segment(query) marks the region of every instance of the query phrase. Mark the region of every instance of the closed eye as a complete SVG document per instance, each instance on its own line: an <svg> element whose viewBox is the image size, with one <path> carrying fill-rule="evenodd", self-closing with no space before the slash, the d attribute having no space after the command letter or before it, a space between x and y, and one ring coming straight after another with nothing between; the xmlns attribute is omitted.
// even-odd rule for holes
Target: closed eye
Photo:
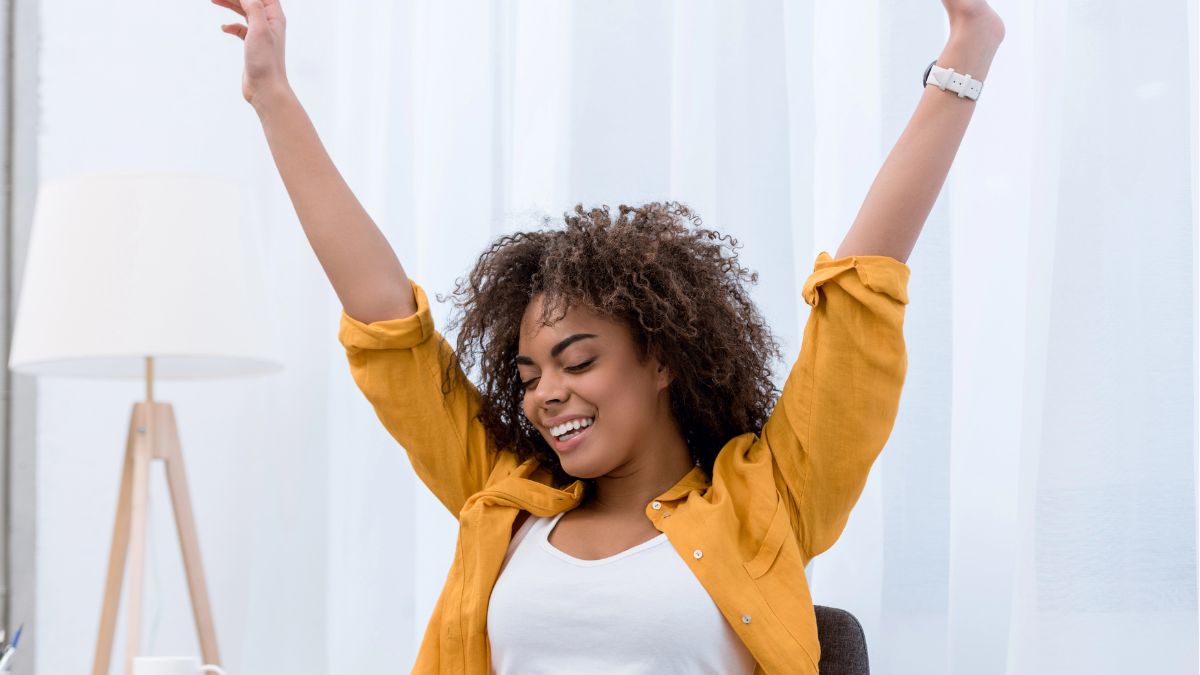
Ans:
<svg viewBox="0 0 1200 675"><path fill-rule="evenodd" d="M573 372L577 372L583 370L592 363L596 359L592 359L573 366L568 367L565 369Z"/></svg>
<svg viewBox="0 0 1200 675"><path fill-rule="evenodd" d="M566 367L565 370L572 372L580 372L585 369L593 363L595 359L594 358L582 363ZM522 382L522 386L527 389L536 382L539 378L535 377L527 381Z"/></svg>

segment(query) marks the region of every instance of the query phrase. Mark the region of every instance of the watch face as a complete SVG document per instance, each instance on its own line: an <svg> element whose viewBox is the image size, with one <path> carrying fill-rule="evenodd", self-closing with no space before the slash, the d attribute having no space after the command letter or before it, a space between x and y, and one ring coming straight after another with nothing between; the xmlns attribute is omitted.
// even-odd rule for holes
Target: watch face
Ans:
<svg viewBox="0 0 1200 675"><path fill-rule="evenodd" d="M925 87L926 85L933 66L936 64L936 59L930 63L925 72L922 79L922 87Z"/></svg>

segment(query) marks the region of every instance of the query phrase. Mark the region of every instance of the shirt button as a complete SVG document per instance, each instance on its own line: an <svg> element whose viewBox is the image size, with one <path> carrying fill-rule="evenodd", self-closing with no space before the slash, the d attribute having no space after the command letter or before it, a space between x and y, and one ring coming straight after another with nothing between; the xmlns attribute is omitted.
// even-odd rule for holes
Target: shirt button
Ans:
<svg viewBox="0 0 1200 675"><path fill-rule="evenodd" d="M651 505L651 507L655 510L659 510L663 507L659 501L653 501Z"/></svg>
<svg viewBox="0 0 1200 675"><path fill-rule="evenodd" d="M743 615L742 617L742 621L745 625L746 624L750 623L751 619L751 615Z"/></svg>
<svg viewBox="0 0 1200 675"><path fill-rule="evenodd" d="M703 554L701 550L700 549L696 549L693 553L694 558L699 559L701 558Z"/></svg>

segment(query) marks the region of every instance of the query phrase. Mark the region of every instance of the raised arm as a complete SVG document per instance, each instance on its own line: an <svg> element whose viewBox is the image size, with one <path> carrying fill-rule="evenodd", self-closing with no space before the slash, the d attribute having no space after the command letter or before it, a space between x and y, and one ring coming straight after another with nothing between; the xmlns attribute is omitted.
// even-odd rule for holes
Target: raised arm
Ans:
<svg viewBox="0 0 1200 675"><path fill-rule="evenodd" d="M884 255L906 262L947 176L977 103L931 85L925 88L915 112L877 175L856 218L836 254L837 258L854 255ZM951 29L949 40L937 60L937 65L982 81L986 78L993 58L1004 36L1004 23L985 0L942 0L949 17Z"/></svg>
<svg viewBox="0 0 1200 675"><path fill-rule="evenodd" d="M275 163L307 237L348 316L365 323L407 317L417 312L416 302L408 278L393 249L351 191L329 157L311 121L290 86L285 69L285 20L279 0L210 0L243 16L247 23L223 24L222 31L238 37L245 42L245 69L243 77L243 96L258 113Z"/></svg>
<svg viewBox="0 0 1200 675"><path fill-rule="evenodd" d="M801 293L812 309L805 328L800 353L782 390L779 402L764 426L760 441L773 457L778 490L794 524L806 561L828 549L840 536L863 489L871 467L891 435L908 366L903 327L910 271L906 262L949 169L976 103L929 85L924 92L914 116L885 163L835 258L822 250ZM943 0L951 16L951 37L937 64L983 81L1003 34L1003 24L984 0Z"/></svg>
<svg viewBox="0 0 1200 675"><path fill-rule="evenodd" d="M391 247L345 183L323 147L312 124L289 85L284 68L285 20L278 0L210 0L247 18L247 24L226 24L221 29L245 42L243 95L259 114L275 162L307 237L342 304L338 336L346 351L352 377L392 436L403 446L421 480L456 518L468 497L484 487L499 459L477 417L480 404L479 393L463 374L449 345L435 328L425 292L408 278Z"/></svg>

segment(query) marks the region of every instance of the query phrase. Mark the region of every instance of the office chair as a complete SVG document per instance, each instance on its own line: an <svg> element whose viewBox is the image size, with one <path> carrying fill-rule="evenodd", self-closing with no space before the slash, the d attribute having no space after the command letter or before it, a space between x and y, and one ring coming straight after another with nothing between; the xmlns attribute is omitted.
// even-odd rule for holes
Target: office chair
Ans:
<svg viewBox="0 0 1200 675"><path fill-rule="evenodd" d="M837 608L815 605L815 610L821 654L819 664L819 672L823 675L869 675L868 655L865 634L859 622L851 613Z"/></svg>

